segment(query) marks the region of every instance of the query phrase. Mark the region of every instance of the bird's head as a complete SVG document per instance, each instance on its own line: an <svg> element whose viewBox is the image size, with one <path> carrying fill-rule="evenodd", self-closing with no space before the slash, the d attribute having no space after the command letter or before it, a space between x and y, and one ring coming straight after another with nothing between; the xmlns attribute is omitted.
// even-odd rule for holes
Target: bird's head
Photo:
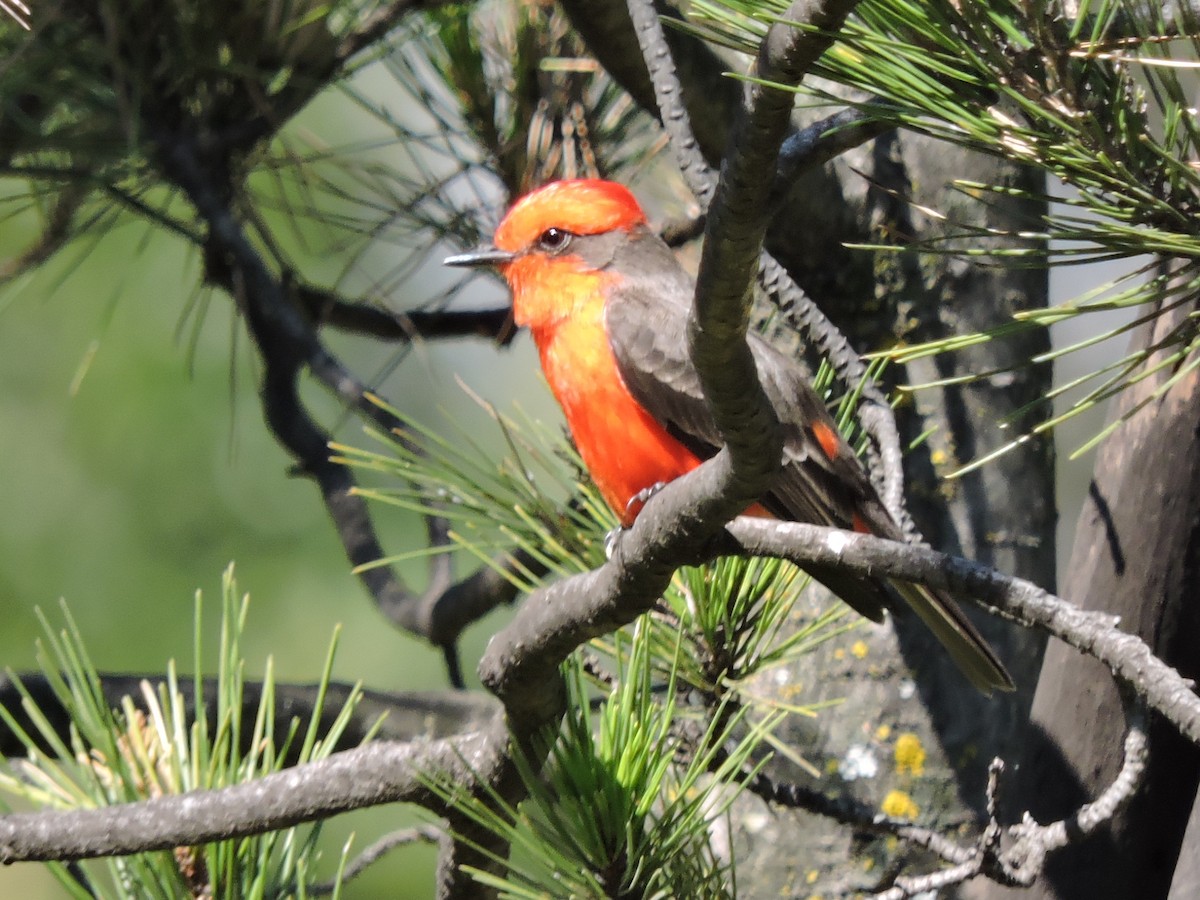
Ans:
<svg viewBox="0 0 1200 900"><path fill-rule="evenodd" d="M631 191L616 182L592 179L553 182L521 198L509 211L496 230L493 245L446 258L446 266L496 266L512 290L515 322L538 329L574 314L589 303L602 303L606 281L614 275L604 271L635 230L645 230L646 217Z"/></svg>

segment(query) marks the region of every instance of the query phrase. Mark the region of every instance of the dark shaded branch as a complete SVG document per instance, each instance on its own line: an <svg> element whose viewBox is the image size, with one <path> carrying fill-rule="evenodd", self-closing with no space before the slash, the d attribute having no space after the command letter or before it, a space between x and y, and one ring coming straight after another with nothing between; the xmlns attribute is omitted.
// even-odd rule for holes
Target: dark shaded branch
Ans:
<svg viewBox="0 0 1200 900"><path fill-rule="evenodd" d="M628 0L628 10L652 89L650 109L656 111L670 142L680 173L703 210L708 211L718 181L693 131L692 120L684 103L683 89L677 74L674 60L654 3L650 0Z"/></svg>
<svg viewBox="0 0 1200 900"><path fill-rule="evenodd" d="M971 857L971 850L959 845L933 829L881 817L876 809L850 796L832 796L822 791L791 782L778 782L761 772L747 782L747 789L770 804L787 808L804 810L830 819L861 833L895 837L928 850L947 862L958 864Z"/></svg>
<svg viewBox="0 0 1200 900"><path fill-rule="evenodd" d="M423 604L430 640L439 643L455 640L466 625L480 618L500 605L514 603L520 591L505 573L525 578L538 578L548 571L544 562L521 548L509 554L498 558L490 565L483 566L471 575L452 585Z"/></svg>
<svg viewBox="0 0 1200 900"><path fill-rule="evenodd" d="M866 107L859 105L836 113L793 132L784 141L780 149L779 159L772 189L771 209L774 214L786 199L788 192L799 177L814 168L823 165L850 150L876 138L893 128L890 122L872 116Z"/></svg>
<svg viewBox="0 0 1200 900"><path fill-rule="evenodd" d="M392 567L369 565L386 556L364 499L355 493L355 480L349 467L330 458L329 435L310 415L300 395L300 378L305 367L346 405L405 441L400 421L370 398L368 389L323 345L295 297L297 290L287 277L277 277L252 245L222 191L219 171L210 171L189 135L160 133L157 137L165 173L189 198L209 228L206 276L229 292L238 303L264 362L261 396L266 420L273 434L298 462L298 469L316 482L349 561L383 614L398 627L431 641L444 651L452 683L463 686L455 649L458 635L471 622L513 596L501 590L487 598L482 589L497 582L489 575L473 576L461 585L453 584L446 555L431 557L429 585L423 593L410 592ZM432 516L426 519L431 546L448 546L445 523ZM329 309L331 297L309 288L310 307L319 301ZM334 304L333 308L349 316L348 305ZM469 605L454 605L463 595L471 601Z"/></svg>
<svg viewBox="0 0 1200 900"><path fill-rule="evenodd" d="M420 842L429 843L436 843L444 839L445 835L439 828L429 825L423 825L392 832L379 839L364 850L347 866L339 879L310 886L307 892L310 896L325 896L333 893L341 886L356 878L393 849Z"/></svg>
<svg viewBox="0 0 1200 900"><path fill-rule="evenodd" d="M297 301L318 328L326 326L350 333L404 343L419 338L428 340L445 338L480 337L506 343L512 338L511 307L471 310L416 310L397 312L370 303L350 301L334 292L308 285L297 285L295 291Z"/></svg>
<svg viewBox="0 0 1200 900"><path fill-rule="evenodd" d="M366 389L322 344L283 283L274 276L250 242L218 186L226 183L205 168L203 158L189 135L161 133L156 136L165 172L187 195L209 228L210 259L224 269L265 363L262 395L269 426L283 445L298 458L318 484L350 560L357 566L372 563L384 556L363 499L354 493L350 469L328 457L328 438L308 414L299 397L298 379L303 366L350 408L360 411L405 441L399 422L369 399ZM430 586L424 596L410 593L390 566L365 566L359 574L384 614L405 629L428 637L433 631L432 619L436 613L458 624L454 638L466 623L460 609L449 609L442 599L450 588L447 560L434 558ZM467 865L491 871L507 851L506 841L454 809L444 811L457 838L446 843L439 858L439 892L442 897L479 896L479 889L464 872ZM480 782L454 779L473 786L476 796L518 800L523 789L507 749L507 739L495 738L490 770L481 772ZM449 675L461 687L462 681L454 639L439 642L445 654ZM426 518L433 547L447 543L446 526L434 516ZM533 744L536 727L515 734L518 747L537 765ZM476 588L487 579L468 580ZM489 610L498 601L493 597L487 599Z"/></svg>
<svg viewBox="0 0 1200 900"><path fill-rule="evenodd" d="M421 738L441 738L479 729L499 711L495 699L478 693L458 691L400 692L396 693L363 690L359 701L334 749L341 751L360 746L373 728L379 741L405 741ZM274 734L286 734L293 720L310 721L318 699L318 685L278 684L273 686ZM17 674L29 697L56 734L66 740L70 733L71 712L63 706L45 675L38 673ZM123 698L129 697L137 709L147 710L142 687L147 684L155 694L168 683L162 674L146 675L101 674L100 687L110 708L120 708ZM0 703L28 735L39 736L39 730L24 710L21 693L9 677L0 677ZM327 686L317 728L326 734L349 698L354 686L335 682ZM202 710L212 734L217 732L217 694L215 678L202 681ZM241 720L253 722L262 702L262 684L248 681L244 686ZM27 750L13 731L0 726L0 756L19 757ZM196 712L193 678L178 679L177 686L189 714ZM285 757L285 765L295 765L295 757ZM251 730L242 733L247 742L253 738ZM292 745L288 753L295 754L300 748ZM47 745L42 752L53 752Z"/></svg>
<svg viewBox="0 0 1200 900"><path fill-rule="evenodd" d="M750 774L752 766L748 763L743 770L748 776L744 783L747 790L771 805L813 813L849 827L857 833L896 837L929 850L947 862L958 863L969 859L972 852L932 829L882 817L875 808L848 794L832 795L821 790L792 782L781 781L771 777L763 770ZM693 759L701 752L708 752L706 723L698 719L682 719L672 728L680 737L687 756ZM709 770L715 774L729 759L725 747L711 748Z"/></svg>

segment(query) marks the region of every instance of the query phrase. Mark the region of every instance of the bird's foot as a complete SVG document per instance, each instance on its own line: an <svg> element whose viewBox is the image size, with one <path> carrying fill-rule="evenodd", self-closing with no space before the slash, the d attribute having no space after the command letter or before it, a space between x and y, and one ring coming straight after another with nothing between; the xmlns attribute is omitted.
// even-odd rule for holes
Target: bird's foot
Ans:
<svg viewBox="0 0 1200 900"><path fill-rule="evenodd" d="M647 502L656 494L666 487L666 482L660 481L640 490L630 498L626 506L626 517L630 519L634 518L642 506Z"/></svg>
<svg viewBox="0 0 1200 900"><path fill-rule="evenodd" d="M626 520L631 522L646 502L666 486L666 482L657 482L652 485L639 491L630 498L626 506ZM619 525L606 534L604 540L604 547L606 559L611 559L616 551L621 536L627 529L624 525Z"/></svg>
<svg viewBox="0 0 1200 900"><path fill-rule="evenodd" d="M603 544L606 560L611 560L615 553L621 536L625 530L624 526L618 525L606 533Z"/></svg>

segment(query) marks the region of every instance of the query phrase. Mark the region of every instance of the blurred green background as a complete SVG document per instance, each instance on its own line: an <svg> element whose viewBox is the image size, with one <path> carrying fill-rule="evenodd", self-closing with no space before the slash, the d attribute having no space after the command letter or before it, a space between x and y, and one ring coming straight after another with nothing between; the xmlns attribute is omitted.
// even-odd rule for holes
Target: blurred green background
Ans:
<svg viewBox="0 0 1200 900"><path fill-rule="evenodd" d="M206 646L216 647L222 569L234 560L239 586L252 597L245 643L249 677L256 678L272 655L279 681L316 680L336 624L343 628L334 678L387 690L446 687L441 654L387 625L353 577L312 482L287 475L291 461L266 431L257 397L258 362L224 295L214 294L201 320L183 312L199 276L198 260L179 242L132 223L105 235L93 248L71 247L40 271L0 291L0 661L17 672L34 666L38 606L60 623L59 598L66 600L101 671L162 672L172 657L191 670L194 593L201 588L207 597ZM384 394L424 423L479 422L480 440L494 439L486 416L455 382L458 377L503 410L515 391L524 394L523 409L551 410L526 338L501 352L482 340L417 346L381 385ZM432 847L398 849L348 890L351 897L430 897L435 857ZM327 869L352 829L359 849L380 833L413 821L408 811L393 807L343 817L328 826ZM65 892L37 864L0 868L0 898L62 897ZM378 507L385 546L394 553L419 547L425 538L418 518L390 507ZM355 371L368 378L395 359L396 348L341 342L336 346ZM311 384L305 393L344 442L378 447ZM32 240L33 218L19 217L0 225L0 254L17 253ZM468 679L496 617L476 625L462 647ZM336 130L346 124L326 109L306 116L307 124ZM466 301L500 301L500 290L480 280ZM402 568L411 587L422 587L425 567L417 562ZM419 284L397 307L421 299Z"/></svg>

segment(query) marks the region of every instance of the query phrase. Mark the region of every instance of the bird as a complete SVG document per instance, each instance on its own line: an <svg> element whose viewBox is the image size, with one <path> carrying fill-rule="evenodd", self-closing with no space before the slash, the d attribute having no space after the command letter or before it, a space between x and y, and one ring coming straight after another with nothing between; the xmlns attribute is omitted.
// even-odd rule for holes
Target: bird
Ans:
<svg viewBox="0 0 1200 900"><path fill-rule="evenodd" d="M546 379L561 408L577 450L598 490L624 526L631 525L654 487L686 474L717 453L723 444L686 345L686 328L695 284L670 249L653 230L634 194L620 183L599 179L573 179L548 183L517 200L495 230L492 244L445 258L446 266L495 268L511 288L514 323L530 329ZM868 474L809 381L803 365L751 331L746 337L766 396L782 428L784 443L780 469L770 489L745 513L856 531L896 541L907 538L880 498ZM833 566L810 566L808 572L863 616L879 622L898 594L936 636L971 683L985 693L1013 690L1013 680L999 658L949 594L912 583L861 576Z"/></svg>

